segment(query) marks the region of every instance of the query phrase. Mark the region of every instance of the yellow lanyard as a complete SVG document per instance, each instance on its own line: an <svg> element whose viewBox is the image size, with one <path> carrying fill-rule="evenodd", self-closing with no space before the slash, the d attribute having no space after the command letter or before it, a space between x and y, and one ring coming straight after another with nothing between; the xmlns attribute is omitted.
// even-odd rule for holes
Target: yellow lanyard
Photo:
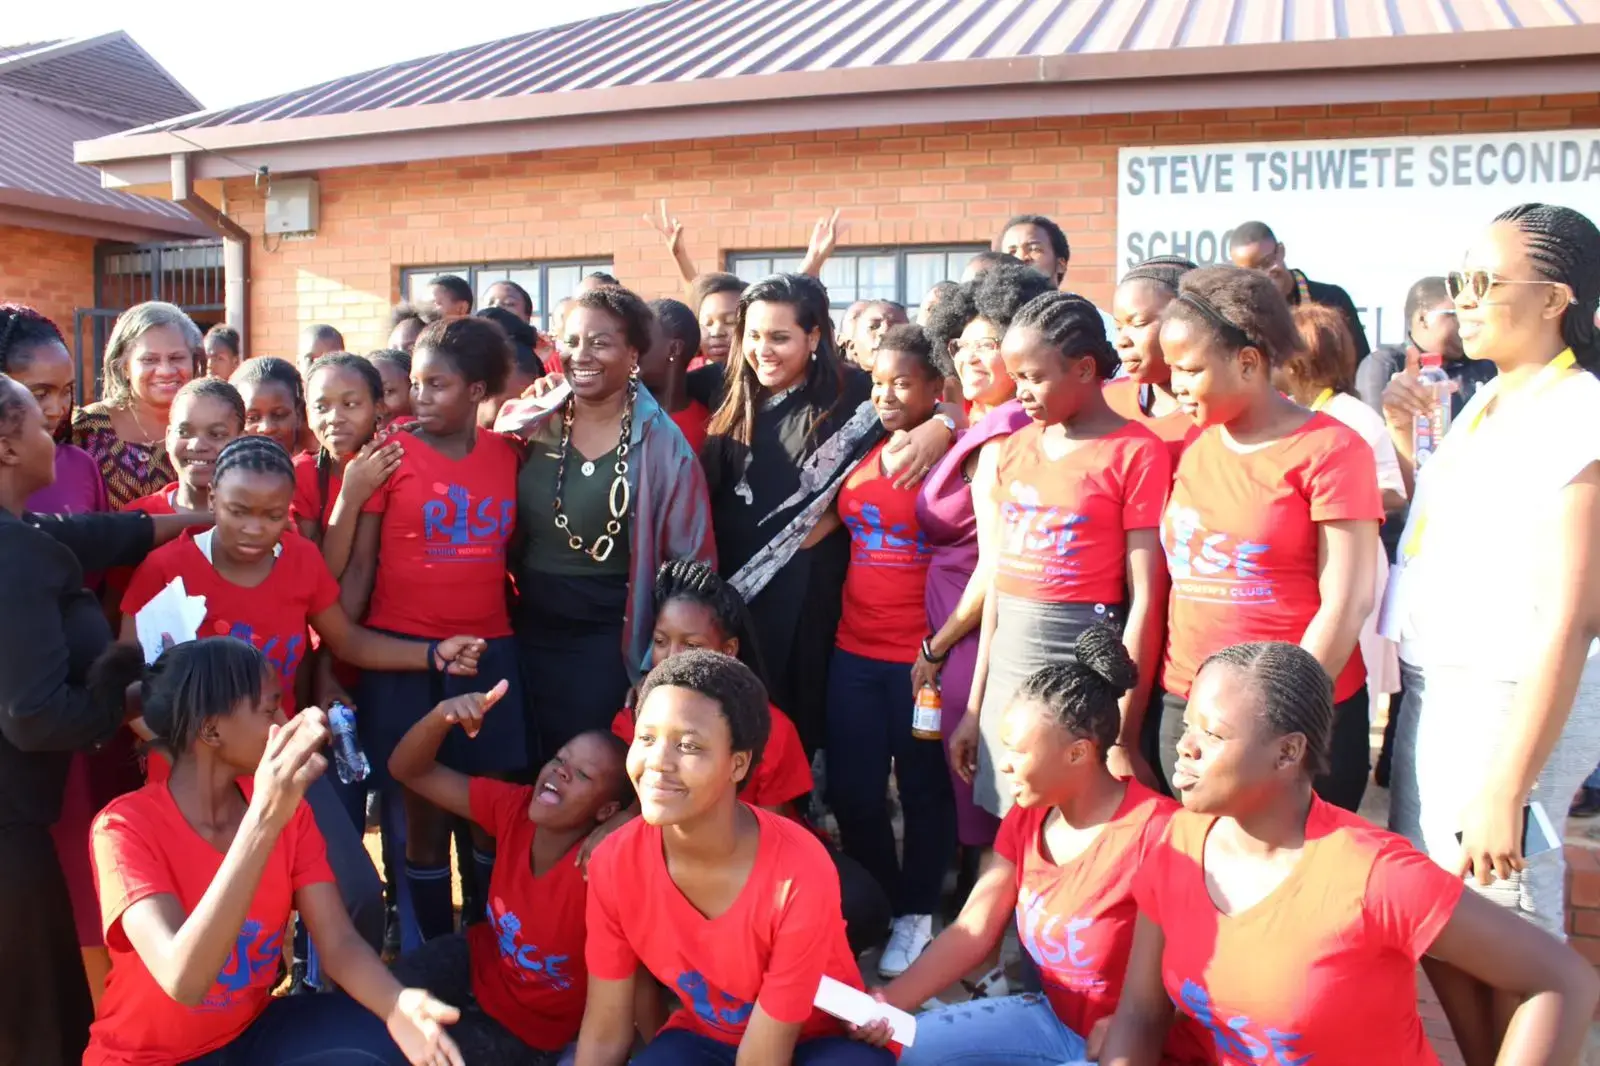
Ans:
<svg viewBox="0 0 1600 1066"><path fill-rule="evenodd" d="M1524 391L1530 397L1540 394L1558 382L1576 363L1574 352L1569 347L1543 367ZM1402 554L1406 561L1418 555L1429 515L1424 511L1413 516L1410 533L1402 547ZM1469 421L1457 429L1465 436L1469 436L1480 428L1487 414L1489 405L1486 401Z"/></svg>
<svg viewBox="0 0 1600 1066"><path fill-rule="evenodd" d="M1325 388L1316 398L1310 406L1310 410L1314 412L1320 412L1331 400L1335 394L1333 388Z"/></svg>

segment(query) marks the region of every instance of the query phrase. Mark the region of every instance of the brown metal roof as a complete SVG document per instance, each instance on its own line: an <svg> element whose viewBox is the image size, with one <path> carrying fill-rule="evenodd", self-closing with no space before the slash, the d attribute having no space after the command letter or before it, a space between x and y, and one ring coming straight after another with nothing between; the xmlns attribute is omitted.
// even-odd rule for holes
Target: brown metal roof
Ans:
<svg viewBox="0 0 1600 1066"><path fill-rule="evenodd" d="M104 189L96 171L74 163L74 142L112 135L154 115L170 116L197 103L124 34L118 33L79 42L48 42L0 49L0 143L8 146L0 155L0 207L9 208L7 218L16 221L20 210L37 214L46 226L50 215L78 222L80 233L109 225L107 232L206 233L186 210L172 202Z"/></svg>
<svg viewBox="0 0 1600 1066"><path fill-rule="evenodd" d="M396 109L446 103L803 72L822 72L1027 57L1092 56L1233 46L1347 41L1600 24L1598 0L670 0L648 6L385 67L245 105L183 117L136 132L184 130Z"/></svg>

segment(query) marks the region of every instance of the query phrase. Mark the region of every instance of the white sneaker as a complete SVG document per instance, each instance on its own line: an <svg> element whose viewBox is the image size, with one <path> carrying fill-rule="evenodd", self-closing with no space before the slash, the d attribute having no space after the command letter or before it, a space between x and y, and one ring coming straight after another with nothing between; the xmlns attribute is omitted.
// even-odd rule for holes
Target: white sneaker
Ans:
<svg viewBox="0 0 1600 1066"><path fill-rule="evenodd" d="M917 915L904 915L894 919L890 937L879 963L879 975L890 980L903 974L932 941L932 916L927 914Z"/></svg>

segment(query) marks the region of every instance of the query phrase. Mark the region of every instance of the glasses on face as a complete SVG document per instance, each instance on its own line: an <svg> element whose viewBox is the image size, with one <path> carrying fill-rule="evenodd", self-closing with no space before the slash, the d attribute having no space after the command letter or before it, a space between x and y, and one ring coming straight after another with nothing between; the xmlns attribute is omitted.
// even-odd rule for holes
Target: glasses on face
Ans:
<svg viewBox="0 0 1600 1066"><path fill-rule="evenodd" d="M987 358L996 355L1000 350L1001 346L1000 341L992 338L984 338L977 340L960 340L953 342L953 349L957 354Z"/></svg>
<svg viewBox="0 0 1600 1066"><path fill-rule="evenodd" d="M1446 276L1446 290L1452 300L1459 302L1464 295L1470 295L1475 302L1483 300L1494 287L1502 285L1523 285L1556 286L1567 291L1569 302L1573 302L1570 288L1566 283L1543 279L1531 280L1506 278L1488 270L1451 271Z"/></svg>

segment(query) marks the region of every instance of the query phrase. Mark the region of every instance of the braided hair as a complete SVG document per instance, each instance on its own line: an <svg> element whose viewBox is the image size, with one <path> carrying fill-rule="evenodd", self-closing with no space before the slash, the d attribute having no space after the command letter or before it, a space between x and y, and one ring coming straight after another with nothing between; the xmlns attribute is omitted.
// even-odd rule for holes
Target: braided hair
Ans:
<svg viewBox="0 0 1600 1066"><path fill-rule="evenodd" d="M739 593L718 574L714 568L690 557L665 561L657 571L653 593L655 614L659 615L669 602L683 600L699 604L710 611L716 624L725 636L738 642L738 657L764 685L766 673L755 630L747 605Z"/></svg>
<svg viewBox="0 0 1600 1066"><path fill-rule="evenodd" d="M1572 350L1579 365L1593 373L1600 374L1600 332L1596 323L1597 308L1600 304L1600 229L1586 216L1567 207L1528 202L1502 213L1494 221L1512 224L1522 233L1528 255L1536 270L1547 279L1568 285L1574 302L1566 308L1561 319L1561 338Z"/></svg>
<svg viewBox="0 0 1600 1066"><path fill-rule="evenodd" d="M1085 629L1075 641L1074 659L1045 666L1026 678L1013 697L1013 703L1036 703L1045 709L1058 727L1094 742L1102 757L1116 744L1121 722L1118 700L1138 681L1138 670L1116 630L1100 622Z"/></svg>
<svg viewBox="0 0 1600 1066"><path fill-rule="evenodd" d="M281 476L293 484L295 477L292 459L281 444L269 437L252 434L235 438L223 447L215 462L213 474L213 493L221 485L226 477L235 472L274 474Z"/></svg>
<svg viewBox="0 0 1600 1066"><path fill-rule="evenodd" d="M1299 733L1306 739L1306 752L1302 769L1310 778L1327 773L1331 764L1331 748L1335 714L1332 681L1317 659L1298 645L1281 642L1254 642L1230 646L1215 653L1205 660L1196 676L1215 663L1227 664L1248 677L1261 697L1261 711L1276 737Z"/></svg>
<svg viewBox="0 0 1600 1066"><path fill-rule="evenodd" d="M393 348L373 350L365 358L375 366L380 363L387 363L399 369L405 377L409 378L411 370L411 353L403 349Z"/></svg>
<svg viewBox="0 0 1600 1066"><path fill-rule="evenodd" d="M0 304L0 374L22 369L31 359L32 349L39 345L58 343L65 347L65 338L52 320L30 307L17 304Z"/></svg>
<svg viewBox="0 0 1600 1066"><path fill-rule="evenodd" d="M638 704L643 708L652 692L659 687L679 687L694 691L716 703L729 728L732 752L749 752L751 765L737 787L742 790L753 777L770 735L771 721L766 688L751 670L739 660L716 651L696 649L672 657L655 667L641 685Z"/></svg>
<svg viewBox="0 0 1600 1066"><path fill-rule="evenodd" d="M1047 345L1058 350L1064 359L1071 359L1087 356L1093 358L1098 375L1102 380L1110 380L1120 366L1120 360L1105 333L1104 322L1095 306L1078 294L1051 291L1034 298L1017 312L1011 323L1010 329L1031 329L1039 333Z"/></svg>
<svg viewBox="0 0 1600 1066"><path fill-rule="evenodd" d="M1194 262L1179 256L1156 256L1148 259L1136 265L1123 276L1122 283L1140 280L1150 281L1168 290L1175 296L1178 291L1183 274L1198 268Z"/></svg>
<svg viewBox="0 0 1600 1066"><path fill-rule="evenodd" d="M370 359L346 352L325 354L313 364L306 378L307 386L318 373L325 370L347 369L360 378L370 391L375 405L381 405L383 396L383 380L377 368ZM320 441L315 459L318 482L318 520L326 508L332 473L339 459ZM377 427L375 423L373 434L357 446L364 446L376 433Z"/></svg>

